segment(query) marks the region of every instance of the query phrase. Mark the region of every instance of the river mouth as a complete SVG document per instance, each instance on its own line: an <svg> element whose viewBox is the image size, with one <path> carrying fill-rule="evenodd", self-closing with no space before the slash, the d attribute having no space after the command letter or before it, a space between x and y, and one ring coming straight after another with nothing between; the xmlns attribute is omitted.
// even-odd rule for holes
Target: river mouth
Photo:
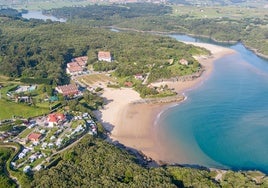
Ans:
<svg viewBox="0 0 268 188"><path fill-rule="evenodd" d="M268 173L268 123L268 62L260 58L240 44L237 44L229 47L239 52L237 54L229 55L222 58L214 62L215 66L213 71L209 78L199 87L186 93L188 100L181 104L171 108L163 113L160 118L160 124L165 126L160 127L162 133L167 137L171 139L173 148L173 154L178 155L178 159L177 163L184 164L196 164L210 167L223 168L227 168L235 170L259 170ZM187 161L179 161L181 152L187 156ZM190 38L179 35L178 37L173 35L174 38L187 40ZM190 37L191 40L198 41Z"/></svg>

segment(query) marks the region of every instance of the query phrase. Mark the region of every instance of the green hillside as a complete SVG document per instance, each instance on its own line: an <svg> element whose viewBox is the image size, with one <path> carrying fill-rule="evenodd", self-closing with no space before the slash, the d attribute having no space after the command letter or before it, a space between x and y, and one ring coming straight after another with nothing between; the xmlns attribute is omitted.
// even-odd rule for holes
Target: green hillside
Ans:
<svg viewBox="0 0 268 188"><path fill-rule="evenodd" d="M136 157L100 139L95 139L89 136L85 138L77 145L71 149L61 154L59 162L54 166L47 170L40 171L34 175L34 179L30 186L35 187L253 187L268 187L268 178L263 176L261 173L238 172L226 171L218 181L215 180L217 173L206 169L202 170L194 169L183 167L169 166L153 168L142 166ZM257 184L255 178L260 176Z"/></svg>

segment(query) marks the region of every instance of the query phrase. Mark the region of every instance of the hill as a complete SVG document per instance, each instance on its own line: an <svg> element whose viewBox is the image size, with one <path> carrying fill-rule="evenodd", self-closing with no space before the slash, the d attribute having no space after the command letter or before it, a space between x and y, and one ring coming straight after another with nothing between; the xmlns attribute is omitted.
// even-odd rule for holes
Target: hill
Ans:
<svg viewBox="0 0 268 188"><path fill-rule="evenodd" d="M261 174L257 172L253 173L247 172L238 172L226 171L220 177L217 172L206 169L193 169L185 167L173 166L167 166L152 168L140 165L136 157L123 150L116 147L100 139L95 139L89 136L82 140L79 144L64 153L60 154L58 163L54 166L48 169L36 173L33 177L32 187L112 187L110 186L119 187L268 187L268 178L266 177L260 178L257 184L255 178Z"/></svg>
<svg viewBox="0 0 268 188"><path fill-rule="evenodd" d="M173 73L169 71L169 67L172 66L169 62L172 58L176 63L182 58L188 59L190 66L181 67L176 73L181 74L190 74L198 70L199 64L193 57L193 55L209 53L207 50L184 44L168 37L132 32L128 33L124 32L118 33L98 28L93 28L86 25L67 24L47 21L34 20L30 21L17 19L6 17L0 17L0 41L2 45L0 53L0 74L15 78L27 78L44 79L49 83L55 85L68 83L69 79L65 71L66 65L73 58L78 56L89 55L88 63L93 64L97 62L97 57L98 51L107 50L111 52L116 61L112 67L115 71L115 76L122 77L132 76L138 73L146 73L151 72L150 79L152 81L159 79L172 77ZM97 66L102 65L109 68L110 64L104 64L98 63ZM166 74L159 74L162 70Z"/></svg>

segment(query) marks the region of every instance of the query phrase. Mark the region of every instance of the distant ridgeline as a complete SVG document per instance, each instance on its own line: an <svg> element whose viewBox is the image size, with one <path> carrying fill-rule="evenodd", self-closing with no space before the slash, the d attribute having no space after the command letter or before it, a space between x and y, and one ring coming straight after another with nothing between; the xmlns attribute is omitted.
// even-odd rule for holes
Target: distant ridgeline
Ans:
<svg viewBox="0 0 268 188"><path fill-rule="evenodd" d="M0 6L0 16L5 16L16 17L20 17L21 15L22 14L18 11L14 9L8 8L1 8L1 4Z"/></svg>
<svg viewBox="0 0 268 188"><path fill-rule="evenodd" d="M46 12L53 15L53 16L67 18L70 22L80 24L89 25L93 27L110 26L121 28L144 31L155 31L179 33L192 34L198 36L207 37L216 41L227 42L241 42L253 50L257 53L268 57L268 27L267 29L268 19L264 5L268 6L266 1L261 1L252 5L257 5L258 8L250 7L252 8L234 6L230 7L234 13L228 16L224 13L228 10L228 6L218 6L215 11L211 13L212 7L206 6L202 7L196 6L191 7L187 6L173 6L150 4L143 4L139 3L119 5L93 5L85 7L66 7L58 9L53 9ZM179 2L198 5L203 3L208 4L213 1L188 1L184 0ZM225 1L217 1L214 3L221 3L228 5L233 3L227 0ZM245 1L245 5L250 5L250 1ZM221 10L224 7L225 12Z"/></svg>
<svg viewBox="0 0 268 188"><path fill-rule="evenodd" d="M91 5L84 7L64 7L64 8L48 10L44 11L44 13L48 14L52 14L53 16L65 18L70 19L76 19L78 18L94 20L100 20L109 21L113 19L113 17L119 19L127 19L139 17L158 16L172 13L172 9L170 6L166 6L161 4L143 3L144 4L138 3L128 3L130 4L120 5L116 4L106 5Z"/></svg>

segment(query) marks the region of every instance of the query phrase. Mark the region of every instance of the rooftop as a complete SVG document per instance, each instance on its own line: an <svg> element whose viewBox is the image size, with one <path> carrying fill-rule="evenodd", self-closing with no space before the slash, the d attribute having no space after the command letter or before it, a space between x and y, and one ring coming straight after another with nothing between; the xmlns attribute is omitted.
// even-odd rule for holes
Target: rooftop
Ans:
<svg viewBox="0 0 268 188"><path fill-rule="evenodd" d="M63 94L64 95L70 95L77 94L78 92L78 87L74 84L70 84L68 85L64 85L56 87L56 89L58 92Z"/></svg>
<svg viewBox="0 0 268 188"><path fill-rule="evenodd" d="M98 58L101 62L101 60L111 61L111 53L107 51L99 51L98 54Z"/></svg>
<svg viewBox="0 0 268 188"><path fill-rule="evenodd" d="M28 135L28 139L31 140L39 140L41 136L41 134L39 133L32 133Z"/></svg>

